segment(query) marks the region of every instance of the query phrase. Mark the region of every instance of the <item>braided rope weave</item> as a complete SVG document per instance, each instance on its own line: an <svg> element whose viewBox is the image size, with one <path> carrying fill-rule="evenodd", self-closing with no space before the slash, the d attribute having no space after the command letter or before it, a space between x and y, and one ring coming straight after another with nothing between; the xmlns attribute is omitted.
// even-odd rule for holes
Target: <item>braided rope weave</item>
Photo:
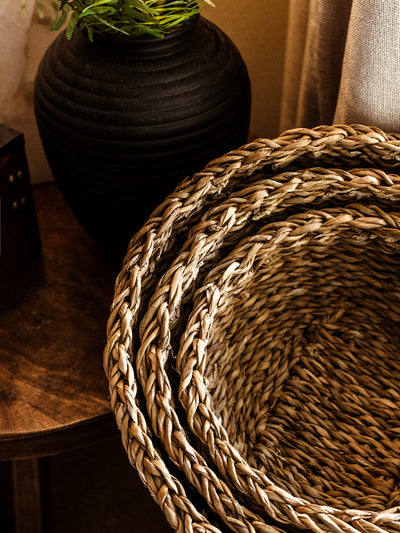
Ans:
<svg viewBox="0 0 400 533"><path fill-rule="evenodd" d="M395 173L400 164L400 136L363 126L333 126L288 131L275 140L259 140L210 163L203 171L184 181L158 208L132 240L118 278L108 325L108 338L103 364L109 381L112 406L129 459L164 512L171 527L180 532L275 532L290 529L379 533L400 531L400 359L399 355L400 295L400 177Z"/></svg>

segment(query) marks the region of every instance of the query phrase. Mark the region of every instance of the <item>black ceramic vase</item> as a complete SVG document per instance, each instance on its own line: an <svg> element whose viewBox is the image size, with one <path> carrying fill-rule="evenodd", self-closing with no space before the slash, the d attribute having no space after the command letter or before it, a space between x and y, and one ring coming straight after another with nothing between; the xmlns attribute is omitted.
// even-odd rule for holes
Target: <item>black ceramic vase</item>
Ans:
<svg viewBox="0 0 400 533"><path fill-rule="evenodd" d="M70 41L62 32L47 51L40 64L35 83L35 112L42 143L54 177L65 199L81 223L106 252L121 256L134 232L141 227L152 211L183 178L200 170L212 159L247 142L250 113L250 85L246 67L236 47L220 29L202 17L197 17L184 28L164 38L119 39L96 36L91 44L85 34L76 29Z"/></svg>

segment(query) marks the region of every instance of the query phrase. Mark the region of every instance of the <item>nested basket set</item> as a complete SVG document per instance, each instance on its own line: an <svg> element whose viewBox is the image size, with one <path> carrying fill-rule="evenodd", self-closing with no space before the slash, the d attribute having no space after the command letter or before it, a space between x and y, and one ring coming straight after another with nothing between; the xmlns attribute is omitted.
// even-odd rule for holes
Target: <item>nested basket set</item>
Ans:
<svg viewBox="0 0 400 533"><path fill-rule="evenodd" d="M113 408L127 454L173 529L182 532L233 532L242 533L290 531L383 533L400 532L400 221L400 136L363 125L290 130L274 140L258 140L211 162L203 171L187 179L166 198L131 242L115 287L104 359Z"/></svg>

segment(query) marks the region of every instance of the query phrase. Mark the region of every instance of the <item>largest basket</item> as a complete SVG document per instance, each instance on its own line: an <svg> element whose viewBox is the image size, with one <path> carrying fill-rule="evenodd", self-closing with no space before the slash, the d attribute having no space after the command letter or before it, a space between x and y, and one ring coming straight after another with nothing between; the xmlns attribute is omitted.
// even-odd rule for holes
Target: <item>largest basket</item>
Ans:
<svg viewBox="0 0 400 533"><path fill-rule="evenodd" d="M275 140L259 140L210 163L203 171L184 181L153 214L131 242L116 284L103 363L110 383L111 402L128 456L173 528L178 531L273 532L290 529L321 531L400 532L400 305L400 176L400 136L363 126L332 126L288 131Z"/></svg>

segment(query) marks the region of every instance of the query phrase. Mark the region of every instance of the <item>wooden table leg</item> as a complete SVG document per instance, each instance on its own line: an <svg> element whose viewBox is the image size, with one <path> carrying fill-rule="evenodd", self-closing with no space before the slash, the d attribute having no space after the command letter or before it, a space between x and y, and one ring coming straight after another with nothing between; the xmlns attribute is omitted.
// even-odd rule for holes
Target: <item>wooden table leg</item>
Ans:
<svg viewBox="0 0 400 533"><path fill-rule="evenodd" d="M32 458L34 459L12 460L13 472L13 491L14 499L15 533L42 533L46 530L43 514L43 510L41 474L41 466L39 458Z"/></svg>

